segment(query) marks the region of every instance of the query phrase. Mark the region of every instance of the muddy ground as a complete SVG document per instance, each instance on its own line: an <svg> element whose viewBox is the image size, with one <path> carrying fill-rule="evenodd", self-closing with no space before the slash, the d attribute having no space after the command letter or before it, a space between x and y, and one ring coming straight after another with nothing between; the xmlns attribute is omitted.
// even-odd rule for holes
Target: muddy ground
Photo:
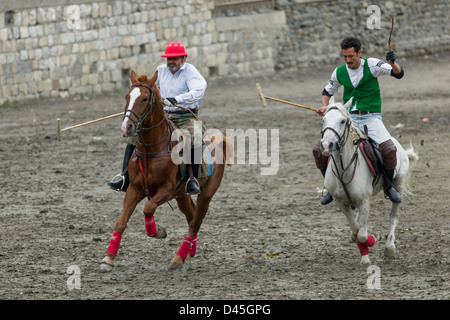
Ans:
<svg viewBox="0 0 450 320"><path fill-rule="evenodd" d="M178 249L187 230L186 220L172 200L173 210L167 205L160 206L155 215L157 223L167 228L168 236L162 241L146 237L142 212L144 202L139 204L124 234L115 268L111 273L101 273L99 268L121 209L124 194L109 189L105 183L120 171L125 144L120 129L121 117L80 128L64 131L61 143L56 140L56 119L61 118L62 128L123 111L125 90L102 96L43 100L3 106L0 110L0 188L0 299L42 299L85 300L91 299L212 300L302 300L306 299L351 300L450 299L449 256L449 148L450 134L448 108L450 77L450 55L438 54L426 57L398 59L407 73L401 81L388 76L381 79L384 121L388 129L404 146L413 145L420 157L412 176L413 197L403 199L397 233L397 252L394 258L384 258L384 240L371 249L371 260L379 269L380 288L370 289L369 273L359 265L360 257L356 244L350 241L347 221L334 205L322 206L317 190L323 186L321 175L315 167L311 152L312 146L320 136L321 118L313 112L270 101L264 109L256 94L255 83L259 81L266 95L310 106L319 106L321 92L335 66L325 66L320 69L285 71L269 77L231 79L226 81L210 81L200 114L208 128L253 130L267 129L269 137L279 129L279 168L275 175L261 175L261 169L270 165L258 163L237 164L227 169L221 187L212 202L199 234L197 256L178 271L168 271L169 262ZM390 204L380 193L373 199L370 218L370 229L387 235ZM79 268L80 288L74 288L67 271L72 265ZM425 117L430 120L426 124L420 120Z"/></svg>

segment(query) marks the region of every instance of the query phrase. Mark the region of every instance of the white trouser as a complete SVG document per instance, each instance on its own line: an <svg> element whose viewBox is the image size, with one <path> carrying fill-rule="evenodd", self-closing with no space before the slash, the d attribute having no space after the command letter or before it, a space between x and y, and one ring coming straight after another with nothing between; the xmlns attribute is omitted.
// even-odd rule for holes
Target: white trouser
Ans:
<svg viewBox="0 0 450 320"><path fill-rule="evenodd" d="M358 128L364 135L365 133L364 126L367 125L368 133L369 137L373 140L378 144L380 144L392 138L384 125L381 114L379 113L368 113L370 114L361 115L355 114L351 114L353 125Z"/></svg>

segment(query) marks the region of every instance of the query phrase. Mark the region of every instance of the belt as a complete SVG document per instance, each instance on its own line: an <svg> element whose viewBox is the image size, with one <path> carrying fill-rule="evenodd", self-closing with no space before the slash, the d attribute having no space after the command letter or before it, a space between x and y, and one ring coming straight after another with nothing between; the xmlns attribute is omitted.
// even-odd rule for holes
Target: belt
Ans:
<svg viewBox="0 0 450 320"><path fill-rule="evenodd" d="M355 110L350 112L353 114L364 115L371 113L376 113L374 112L365 111L359 110Z"/></svg>
<svg viewBox="0 0 450 320"><path fill-rule="evenodd" d="M195 114L196 114L198 113L198 109L196 107L195 109L183 110L182 109L178 111L169 111L166 113L171 114L190 114L191 112Z"/></svg>

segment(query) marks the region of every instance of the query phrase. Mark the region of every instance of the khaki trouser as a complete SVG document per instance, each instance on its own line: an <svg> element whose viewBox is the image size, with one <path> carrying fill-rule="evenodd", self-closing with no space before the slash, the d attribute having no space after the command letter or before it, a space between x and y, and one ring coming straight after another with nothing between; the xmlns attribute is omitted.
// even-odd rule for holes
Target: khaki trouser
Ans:
<svg viewBox="0 0 450 320"><path fill-rule="evenodd" d="M191 148L202 147L203 142L203 137L202 122L200 121L190 113L185 113L181 114L167 114L167 118L173 122L176 128L180 129L184 134L189 136L191 141Z"/></svg>

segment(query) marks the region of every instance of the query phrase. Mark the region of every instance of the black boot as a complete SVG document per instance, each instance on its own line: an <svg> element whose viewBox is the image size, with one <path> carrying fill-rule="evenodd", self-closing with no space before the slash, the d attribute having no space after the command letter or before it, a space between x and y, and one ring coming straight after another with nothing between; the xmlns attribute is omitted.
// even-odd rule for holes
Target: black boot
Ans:
<svg viewBox="0 0 450 320"><path fill-rule="evenodd" d="M199 173L199 169L202 159L202 147L198 147L200 148L192 148L191 151L191 164L188 164L188 169L190 176L190 177L187 182L186 189L186 194L188 195L192 195L199 194L201 191L199 183L197 179L198 179Z"/></svg>
<svg viewBox="0 0 450 320"><path fill-rule="evenodd" d="M122 173L117 175L109 182L108 181L108 186L117 191L121 191L126 192L127 188L129 184L129 178L127 169L128 165L128 163L134 151L135 147L135 146L131 144L127 144L126 149L124 154L123 163ZM115 181L116 178L120 178L116 180Z"/></svg>
<svg viewBox="0 0 450 320"><path fill-rule="evenodd" d="M192 166L192 168L193 176L188 179L186 189L186 194L189 195L195 195L200 193L201 191L199 183L197 179L198 178L199 164L190 164L187 166Z"/></svg>
<svg viewBox="0 0 450 320"><path fill-rule="evenodd" d="M385 169L383 170L384 174L383 179L384 179L383 184L385 195L394 203L401 203L402 199L401 195L400 194L393 186L393 182L394 170L396 169Z"/></svg>
<svg viewBox="0 0 450 320"><path fill-rule="evenodd" d="M322 205L326 205L332 202L333 200L333 199L332 195L328 192L322 197L321 202ZM320 169L323 176L324 177L325 177L326 169Z"/></svg>

